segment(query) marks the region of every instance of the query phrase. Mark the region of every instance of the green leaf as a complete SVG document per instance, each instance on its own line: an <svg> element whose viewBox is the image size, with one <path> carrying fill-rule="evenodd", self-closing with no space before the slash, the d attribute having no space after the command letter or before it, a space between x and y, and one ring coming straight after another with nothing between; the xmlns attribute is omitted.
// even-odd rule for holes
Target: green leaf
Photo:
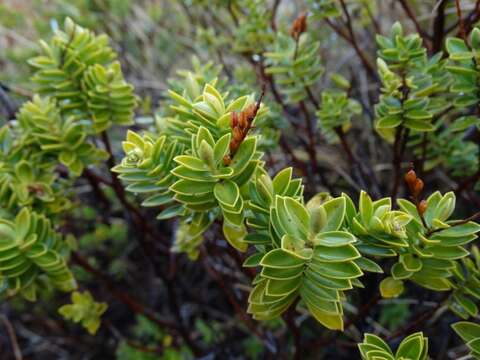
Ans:
<svg viewBox="0 0 480 360"><path fill-rule="evenodd" d="M176 193L185 195L196 196L205 194L212 193L216 184L215 182L200 182L185 180L179 180L173 184L169 189Z"/></svg>
<svg viewBox="0 0 480 360"><path fill-rule="evenodd" d="M238 187L234 182L228 180L224 180L226 181L219 182L215 185L214 190L214 195L217 200L223 205L230 207L234 207L238 200L240 196L240 191Z"/></svg>
<svg viewBox="0 0 480 360"><path fill-rule="evenodd" d="M230 245L236 249L241 252L245 252L248 247L248 243L244 242L244 239L247 233L247 232L244 226L238 226L228 223L228 221L223 221L223 232L227 241Z"/></svg>
<svg viewBox="0 0 480 360"><path fill-rule="evenodd" d="M256 150L256 137L247 137L242 143L235 154L229 166L233 168L235 175L239 174L245 169L252 158Z"/></svg>
<svg viewBox="0 0 480 360"><path fill-rule="evenodd" d="M366 333L363 341L378 348L383 350L388 353L388 354L393 356L393 354L388 344L379 337L373 334L370 334Z"/></svg>
<svg viewBox="0 0 480 360"><path fill-rule="evenodd" d="M362 191L360 195L359 208L360 216L364 224L369 224L370 220L373 215L373 206L372 201L370 197L366 192Z"/></svg>
<svg viewBox="0 0 480 360"><path fill-rule="evenodd" d="M320 261L320 259L313 257L312 261L310 264L311 269L318 273L330 278L339 279L353 279L359 277L363 275L363 273L359 267L355 263L351 261L343 262L328 262Z"/></svg>
<svg viewBox="0 0 480 360"><path fill-rule="evenodd" d="M446 247L436 246L432 246L428 248L428 251L434 255L434 257L438 258L439 259L454 260L462 258L466 256L468 256L469 252L462 247L460 246Z"/></svg>
<svg viewBox="0 0 480 360"><path fill-rule="evenodd" d="M394 298L399 296L404 290L404 288L403 281L399 280L395 280L395 279L391 277L386 277L388 278L383 279L380 284L380 292L383 298Z"/></svg>
<svg viewBox="0 0 480 360"><path fill-rule="evenodd" d="M389 115L381 118L376 122L376 128L381 129L386 129L395 128L399 126L402 122L402 118L400 116L394 115Z"/></svg>
<svg viewBox="0 0 480 360"><path fill-rule="evenodd" d="M413 130L418 131L423 131L427 132L436 130L434 125L433 125L429 122L422 121L422 120L409 119L405 121L405 126Z"/></svg>
<svg viewBox="0 0 480 360"><path fill-rule="evenodd" d="M452 60L466 60L470 59L473 55L469 50L468 46L466 45L462 39L456 38L451 38L451 37L446 39L446 48Z"/></svg>
<svg viewBox="0 0 480 360"><path fill-rule="evenodd" d="M307 302L307 306L310 312L314 317L318 321L327 328L331 330L336 330L343 331L343 320L341 315L336 315L322 311L315 306Z"/></svg>
<svg viewBox="0 0 480 360"><path fill-rule="evenodd" d="M279 224L284 233L290 235L295 238L301 239L305 239L308 232L308 227L309 215L302 205L292 199L284 197L276 196L275 203L275 208L277 216L278 216Z"/></svg>
<svg viewBox="0 0 480 360"><path fill-rule="evenodd" d="M252 255L251 255L244 261L242 266L245 267L255 267L259 265L260 265L260 260L266 255L263 253L256 253Z"/></svg>
<svg viewBox="0 0 480 360"><path fill-rule="evenodd" d="M301 281L297 278L290 279L280 280L268 279L266 289L266 294L270 296L285 296L297 290L301 286Z"/></svg>
<svg viewBox="0 0 480 360"><path fill-rule="evenodd" d="M314 244L317 245L327 246L334 247L346 245L350 244L355 242L355 237L351 234L347 232L343 231L330 231L328 232L322 232L316 235L314 239Z"/></svg>
<svg viewBox="0 0 480 360"><path fill-rule="evenodd" d="M214 160L217 165L221 163L223 160L224 156L228 154L229 146L231 139L231 134L229 133L220 138L216 143L214 147Z"/></svg>
<svg viewBox="0 0 480 360"><path fill-rule="evenodd" d="M31 220L30 214L27 208L23 208L18 214L15 219L15 225L17 241L23 241L29 232L30 228Z"/></svg>
<svg viewBox="0 0 480 360"><path fill-rule="evenodd" d="M275 249L267 253L262 259L260 263L261 266L265 266L269 267L282 269L283 268L292 268L297 267L304 266L305 261L299 258L288 253L281 249Z"/></svg>
<svg viewBox="0 0 480 360"><path fill-rule="evenodd" d="M463 321L455 323L455 324L451 325L454 330L465 342L469 342L476 339L480 338L480 325L475 323Z"/></svg>
<svg viewBox="0 0 480 360"><path fill-rule="evenodd" d="M277 173L277 174L274 178L272 183L275 194L282 195L284 195L288 188L291 180L292 178L293 168L289 167L284 169Z"/></svg>
<svg viewBox="0 0 480 360"><path fill-rule="evenodd" d="M339 230L343 223L345 217L346 209L346 201L344 197L340 197L325 202L322 206L326 212L327 216L327 222L321 230L323 232L334 231Z"/></svg>
<svg viewBox="0 0 480 360"><path fill-rule="evenodd" d="M406 271L411 272L416 272L421 270L423 264L421 259L411 254L400 255L400 261L403 265Z"/></svg>
<svg viewBox="0 0 480 360"><path fill-rule="evenodd" d="M420 360L422 352L423 352L424 340L423 336L421 332L410 335L404 339L400 345L395 355L396 359L406 358L404 359Z"/></svg>
<svg viewBox="0 0 480 360"><path fill-rule="evenodd" d="M436 232L432 238L435 238L435 236L446 237L462 237L474 234L480 231L480 224L470 221L466 223L458 225L453 225L446 229Z"/></svg>
<svg viewBox="0 0 480 360"><path fill-rule="evenodd" d="M361 257L357 259L356 258L355 262L361 269L365 271L379 273L383 273L383 270L378 264L371 260L365 257Z"/></svg>
<svg viewBox="0 0 480 360"><path fill-rule="evenodd" d="M196 171L208 171L210 170L206 163L200 159L192 156L186 155L182 155L180 156L176 156L174 159L175 162L186 167Z"/></svg>
<svg viewBox="0 0 480 360"><path fill-rule="evenodd" d="M328 262L340 262L358 259L361 256L354 246L350 245L339 246L335 247L330 247L317 245L314 249L314 259L317 259L321 261Z"/></svg>

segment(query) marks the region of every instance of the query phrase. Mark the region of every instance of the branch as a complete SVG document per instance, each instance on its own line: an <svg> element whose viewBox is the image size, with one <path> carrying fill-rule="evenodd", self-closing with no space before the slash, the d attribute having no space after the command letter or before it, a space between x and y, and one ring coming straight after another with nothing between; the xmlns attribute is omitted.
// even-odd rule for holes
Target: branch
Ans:
<svg viewBox="0 0 480 360"><path fill-rule="evenodd" d="M373 66L367 59L364 54L361 50L359 46L356 38L353 29L352 21L344 0L340 0L341 5L344 13L346 17L346 23L349 36L348 38L344 33L337 30L338 28L332 26L330 20L329 22L327 18L327 23L341 36L346 40L353 46L355 51L359 57L365 68L367 72L373 79L378 80L377 74Z"/></svg>
<svg viewBox="0 0 480 360"><path fill-rule="evenodd" d="M431 36L422 29L417 19L413 10L411 9L406 0L398 0L400 3L405 12L412 22L413 22L417 32L419 33L424 40L431 40Z"/></svg>
<svg viewBox="0 0 480 360"><path fill-rule="evenodd" d="M230 290L230 286L227 286L222 276L214 267L209 264L208 259L208 255L206 250L204 246L201 246L200 249L201 260L204 267L208 274L215 280L222 291L226 296L229 302L240 319L254 335L256 335L261 342L271 351L271 347L267 340L265 336L262 332L258 330L254 323L249 316L244 310L242 306L238 302L234 294Z"/></svg>
<svg viewBox="0 0 480 360"><path fill-rule="evenodd" d="M467 42L467 34L466 34L464 21L462 16L462 12L460 2L459 0L455 0L456 13L457 13L459 29L458 31L458 35L466 42Z"/></svg>
<svg viewBox="0 0 480 360"><path fill-rule="evenodd" d="M12 349L15 360L22 360L23 358L21 350L16 336L15 331L11 323L7 317L1 313L0 318L5 327L11 342Z"/></svg>
<svg viewBox="0 0 480 360"><path fill-rule="evenodd" d="M434 54L442 50L443 45L445 21L445 8L447 1L445 0L441 0L437 7L436 15L433 24L432 50L433 55Z"/></svg>
<svg viewBox="0 0 480 360"><path fill-rule="evenodd" d="M412 332L414 330L418 328L441 308L450 295L448 291L437 304L437 305L432 308L428 311L417 317L416 317L414 321L400 328L396 331L391 334L386 340L388 341Z"/></svg>

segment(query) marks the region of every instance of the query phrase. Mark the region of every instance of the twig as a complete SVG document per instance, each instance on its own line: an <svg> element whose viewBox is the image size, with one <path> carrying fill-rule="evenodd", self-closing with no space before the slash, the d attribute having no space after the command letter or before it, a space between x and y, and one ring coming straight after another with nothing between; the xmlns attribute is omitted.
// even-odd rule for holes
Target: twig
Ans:
<svg viewBox="0 0 480 360"><path fill-rule="evenodd" d="M285 315L284 318L289 330L293 337L294 347L295 349L292 357L294 360L298 360L303 359L303 353L302 338L300 330L298 326L295 321L295 307L296 301L290 308Z"/></svg>
<svg viewBox="0 0 480 360"><path fill-rule="evenodd" d="M464 21L462 16L462 12L460 2L459 0L455 0L456 11L459 23L459 28L458 33L461 38L466 42L467 42L467 38L466 34Z"/></svg>
<svg viewBox="0 0 480 360"><path fill-rule="evenodd" d="M17 106L15 105L13 101L7 93L8 89L8 87L7 87L2 84L0 84L0 102L4 108L5 109L6 117L7 120L11 120L15 118L15 114L17 110Z"/></svg>
<svg viewBox="0 0 480 360"><path fill-rule="evenodd" d="M443 45L445 21L445 8L447 1L445 0L441 0L437 7L436 14L433 24L432 51L433 55L434 54L441 50Z"/></svg>
<svg viewBox="0 0 480 360"><path fill-rule="evenodd" d="M201 260L204 267L207 272L217 283L224 294L226 295L229 302L241 320L253 334L255 334L259 339L266 347L268 349L272 351L271 347L267 340L265 336L255 325L251 319L246 313L243 308L238 302L234 295L229 289L224 280L222 276L214 267L210 265L208 259L208 255L204 246L200 247Z"/></svg>
<svg viewBox="0 0 480 360"><path fill-rule="evenodd" d="M344 0L340 0L340 2L344 15L345 13L347 29L349 34L349 37L342 36L342 32L337 32L348 41L349 41L354 48L355 51L359 57L365 68L368 74L374 79L378 79L377 74L373 66L367 59L364 54L361 50L359 46L356 38L353 29L352 21Z"/></svg>
<svg viewBox="0 0 480 360"><path fill-rule="evenodd" d="M411 332L416 329L426 321L433 315L443 306L445 301L447 300L450 295L451 294L447 292L437 304L436 306L432 308L428 311L417 317L416 317L414 321L400 328L394 332L389 336L388 335L387 341L392 340L398 337Z"/></svg>
<svg viewBox="0 0 480 360"><path fill-rule="evenodd" d="M117 174L112 171L112 169L115 165L115 160L107 132L102 132L101 137L106 150L110 155L107 161L111 177L111 182L109 185L111 186L120 202L131 216L132 219L141 232L142 235L147 236L155 243L164 254L168 254L169 252L165 245L168 241L164 239L163 244L159 244L158 239L165 238L161 235L154 231L150 225L145 219L139 209L133 205L127 200L125 191L119 179ZM143 241L143 236L140 236L141 244L144 248L147 257L152 257L152 246Z"/></svg>
<svg viewBox="0 0 480 360"><path fill-rule="evenodd" d="M178 325L172 321L158 317L153 310L150 309L129 295L117 289L116 287L106 274L95 268L82 256L77 252L72 252L71 257L74 263L93 275L98 280L105 285L105 289L109 291L115 298L129 307L134 313L143 315L161 327L166 327L174 330L178 330Z"/></svg>
<svg viewBox="0 0 480 360"><path fill-rule="evenodd" d="M281 0L275 0L273 6L272 5L271 18L271 22L270 24L273 31L275 32L277 31L276 20L277 11L280 4Z"/></svg>
<svg viewBox="0 0 480 360"><path fill-rule="evenodd" d="M15 331L11 323L8 318L4 315L0 313L0 318L5 327L11 342L12 349L15 360L22 360L23 358L21 350L16 336Z"/></svg>
<svg viewBox="0 0 480 360"><path fill-rule="evenodd" d="M408 4L406 0L398 0L400 3L405 12L412 22L413 22L417 32L421 35L423 39L427 40L431 39L430 35L425 32L421 27L415 15L415 14Z"/></svg>
<svg viewBox="0 0 480 360"><path fill-rule="evenodd" d="M366 182L366 176L361 165L356 158L353 153L348 143L344 132L341 126L333 128L339 139L342 147L347 156L350 163L355 173L355 169L358 170L357 178L360 184L363 189L367 189Z"/></svg>
<svg viewBox="0 0 480 360"><path fill-rule="evenodd" d="M449 223L450 227L453 227L465 224L471 221L473 221L477 219L480 219L480 211L465 219L456 221L457 222ZM443 228L439 228L435 229L432 229L425 235L427 238L433 234L441 231L446 229Z"/></svg>

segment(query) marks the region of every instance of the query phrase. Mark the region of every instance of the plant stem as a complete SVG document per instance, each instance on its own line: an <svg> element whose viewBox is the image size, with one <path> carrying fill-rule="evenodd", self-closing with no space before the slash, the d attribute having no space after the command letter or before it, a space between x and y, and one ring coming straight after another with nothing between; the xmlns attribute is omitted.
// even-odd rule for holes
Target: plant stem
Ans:
<svg viewBox="0 0 480 360"><path fill-rule="evenodd" d="M348 32L350 37L346 37L339 32L339 34L347 40L353 46L355 51L359 57L367 72L372 78L377 80L378 78L377 74L373 66L367 59L364 54L361 50L358 44L353 28L351 17L349 13L344 0L340 0L341 7L346 18L346 23Z"/></svg>

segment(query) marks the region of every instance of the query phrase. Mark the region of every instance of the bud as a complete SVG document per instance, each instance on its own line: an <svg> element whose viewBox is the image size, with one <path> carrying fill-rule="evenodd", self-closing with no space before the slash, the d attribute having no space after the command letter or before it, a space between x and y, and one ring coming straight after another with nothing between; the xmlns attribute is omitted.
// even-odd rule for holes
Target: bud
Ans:
<svg viewBox="0 0 480 360"><path fill-rule="evenodd" d="M238 114L236 112L232 112L231 119L231 127L232 129L237 127L238 125Z"/></svg>
<svg viewBox="0 0 480 360"><path fill-rule="evenodd" d="M427 208L427 204L426 200L422 200L418 205L417 209L420 215L422 216L425 212Z"/></svg>
<svg viewBox="0 0 480 360"><path fill-rule="evenodd" d="M231 164L231 159L229 155L225 155L223 158L223 162L225 166L227 166Z"/></svg>
<svg viewBox="0 0 480 360"><path fill-rule="evenodd" d="M229 145L229 148L231 153L235 153L240 144L240 142L238 140L234 139L232 139Z"/></svg>
<svg viewBox="0 0 480 360"><path fill-rule="evenodd" d="M415 197L419 195L422 191L424 187L424 184L422 180L418 178L417 178L414 183L412 188L412 192Z"/></svg>
<svg viewBox="0 0 480 360"><path fill-rule="evenodd" d="M243 139L243 134L240 128L239 127L235 127L232 132L233 134L233 139L231 140L240 141Z"/></svg>
<svg viewBox="0 0 480 360"><path fill-rule="evenodd" d="M230 160L234 155L252 127L253 120L254 120L260 107L262 99L264 95L265 88L263 85L261 95L256 104L251 104L245 108L242 112L238 113L232 112L231 118L232 138L229 145L230 153ZM224 161L226 165L227 163Z"/></svg>
<svg viewBox="0 0 480 360"><path fill-rule="evenodd" d="M249 127L249 122L247 113L246 112L242 112L239 117L239 119L238 123L241 129L247 129L248 125Z"/></svg>
<svg viewBox="0 0 480 360"><path fill-rule="evenodd" d="M417 179L417 178L416 174L414 170L411 170L406 173L405 177L404 177L406 182L409 186L411 188L413 184L414 184Z"/></svg>
<svg viewBox="0 0 480 360"><path fill-rule="evenodd" d="M304 12L299 15L294 21L290 30L290 34L294 39L298 39L300 35L306 31L307 29L307 14Z"/></svg>

